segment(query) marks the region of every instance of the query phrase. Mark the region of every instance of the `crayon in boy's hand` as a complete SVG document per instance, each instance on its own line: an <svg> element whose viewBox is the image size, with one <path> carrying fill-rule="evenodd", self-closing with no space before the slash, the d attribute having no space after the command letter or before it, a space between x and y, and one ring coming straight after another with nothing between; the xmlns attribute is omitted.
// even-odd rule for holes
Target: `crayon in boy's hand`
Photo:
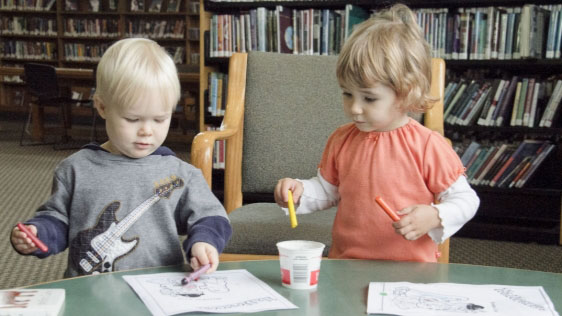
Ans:
<svg viewBox="0 0 562 316"><path fill-rule="evenodd" d="M291 190L288 190L288 206L290 219L291 223L291 227L293 228L297 227L298 224L295 211L293 199L292 192Z"/></svg>
<svg viewBox="0 0 562 316"><path fill-rule="evenodd" d="M375 200L387 214L394 222L400 221L400 217L392 210L380 196L376 196Z"/></svg>
<svg viewBox="0 0 562 316"><path fill-rule="evenodd" d="M48 251L48 247L31 232L26 226L21 223L17 223L17 226L19 230L25 233L42 252L46 252Z"/></svg>
<svg viewBox="0 0 562 316"><path fill-rule="evenodd" d="M190 275L182 279L181 283L182 285L186 285L193 281L197 280L202 274L208 270L211 266L210 264L206 264L190 274Z"/></svg>

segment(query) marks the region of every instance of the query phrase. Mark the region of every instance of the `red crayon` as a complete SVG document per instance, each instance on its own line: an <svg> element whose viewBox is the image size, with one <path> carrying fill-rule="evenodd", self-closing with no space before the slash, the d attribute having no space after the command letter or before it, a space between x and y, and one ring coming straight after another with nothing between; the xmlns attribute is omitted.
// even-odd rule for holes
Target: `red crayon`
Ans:
<svg viewBox="0 0 562 316"><path fill-rule="evenodd" d="M400 217L388 206L380 196L376 196L375 200L387 214L394 222L400 221Z"/></svg>
<svg viewBox="0 0 562 316"><path fill-rule="evenodd" d="M40 240L25 226L21 223L18 223L17 225L18 229L26 234L35 244L41 251L46 252L48 251L48 247Z"/></svg>

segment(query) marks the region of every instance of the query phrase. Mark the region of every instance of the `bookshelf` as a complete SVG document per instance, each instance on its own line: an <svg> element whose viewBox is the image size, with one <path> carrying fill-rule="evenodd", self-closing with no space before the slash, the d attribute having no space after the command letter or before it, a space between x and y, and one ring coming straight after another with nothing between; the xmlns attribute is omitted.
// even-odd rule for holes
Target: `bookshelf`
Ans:
<svg viewBox="0 0 562 316"><path fill-rule="evenodd" d="M35 0L25 1L5 0L0 4L0 67L10 67L23 68L23 64L27 62L47 63L60 68L94 69L105 50L116 40L129 37L145 37L153 39L168 50L178 67L183 96L173 120L169 139L190 143L197 129L197 98L199 87L199 2L195 0L90 0L86 1L72 0ZM2 76L0 83L0 112L18 114L26 111L23 102L24 85L18 75ZM86 98L94 83L93 79L71 83L71 89L80 93Z"/></svg>
<svg viewBox="0 0 562 316"><path fill-rule="evenodd" d="M549 48L548 25L551 16L558 20L558 30L562 32L562 13L551 14L560 10L560 1L548 0L529 1L511 0L464 0L458 1L432 0L428 1L410 0L401 2L418 11L427 38L433 48L434 57L445 58L447 66L447 84L460 79L481 81L518 78L533 78L538 82L545 83L544 92L539 99L537 108L544 112L557 80L562 77L561 48ZM562 173L560 139L562 135L562 121L559 114L549 127L538 127L538 119L536 125L514 126L508 122L498 126L445 124L446 136L453 140L456 148L475 140L484 143L511 143L518 144L527 139L551 142L555 145L553 150L542 162L522 188L503 188L480 185L473 186L481 198L481 206L475 218L460 231L458 235L480 238L562 244L561 229ZM336 1L253 1L249 2L201 0L200 36L203 40L200 47L200 70L199 113L200 130L204 130L207 125L219 125L222 119L205 114L208 105L209 73L214 72L226 72L229 52L216 54L216 38L221 32L214 25L213 16L230 15L236 30L240 17L260 8L273 12L273 22L277 13L276 6L299 11L313 9L317 11L329 10L342 18L347 5L372 10L390 5L398 1L384 1L375 3L366 0ZM521 31L518 25L523 21L530 21L529 16L535 16L529 5L552 6L544 25L543 40L534 41L537 35L528 29ZM490 34L481 22L488 14L498 21L495 47L486 52L486 45L492 47L492 38L487 45L485 34L474 39L467 36L483 33L475 31L476 24ZM447 46L451 30L448 18L457 15L458 23L453 29L459 29L458 33L467 35L465 44ZM231 32L222 38L233 39L233 44L223 42L237 50L241 47L237 41L248 41L238 33ZM318 32L313 26L308 30L321 33L324 25L320 23ZM312 36L312 53L323 53L314 49L314 36ZM217 171L217 177L213 176L213 183L222 175ZM275 50L275 44L269 46L266 51ZM521 44L521 34L528 34ZM542 51L536 49L540 43L543 47ZM248 44L246 50L255 49ZM310 21L315 22L313 12ZM465 23L465 28L461 30L461 23ZM560 33L555 38L562 40ZM477 15L480 22L475 23ZM503 27L501 19L505 19ZM271 34L276 32L274 27Z"/></svg>

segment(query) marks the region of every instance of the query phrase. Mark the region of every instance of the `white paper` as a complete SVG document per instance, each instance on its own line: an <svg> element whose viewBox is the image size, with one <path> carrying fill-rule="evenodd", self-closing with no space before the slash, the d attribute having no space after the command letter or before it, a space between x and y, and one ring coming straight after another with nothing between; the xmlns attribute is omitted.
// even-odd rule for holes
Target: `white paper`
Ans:
<svg viewBox="0 0 562 316"><path fill-rule="evenodd" d="M172 315L190 312L225 313L250 313L269 310L292 309L299 308L293 304L246 270L235 270L217 271L208 275L202 275L199 279L184 286L180 281L188 275L184 273L165 273L138 275L128 275L122 277L131 286L153 315Z"/></svg>
<svg viewBox="0 0 562 316"><path fill-rule="evenodd" d="M430 315L434 316L475 314L480 315L541 316L559 316L555 309L553 304L542 286L477 285L448 283L421 284L405 282L371 282L369 286L367 310L367 314L394 314L407 316Z"/></svg>

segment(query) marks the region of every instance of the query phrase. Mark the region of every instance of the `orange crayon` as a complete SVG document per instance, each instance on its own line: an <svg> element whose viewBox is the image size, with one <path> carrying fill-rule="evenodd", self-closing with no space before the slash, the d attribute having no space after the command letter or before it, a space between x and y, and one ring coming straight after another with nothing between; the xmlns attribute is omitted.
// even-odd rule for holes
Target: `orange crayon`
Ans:
<svg viewBox="0 0 562 316"><path fill-rule="evenodd" d="M376 196L375 200L387 214L393 221L400 221L400 217L388 206L380 196Z"/></svg>

